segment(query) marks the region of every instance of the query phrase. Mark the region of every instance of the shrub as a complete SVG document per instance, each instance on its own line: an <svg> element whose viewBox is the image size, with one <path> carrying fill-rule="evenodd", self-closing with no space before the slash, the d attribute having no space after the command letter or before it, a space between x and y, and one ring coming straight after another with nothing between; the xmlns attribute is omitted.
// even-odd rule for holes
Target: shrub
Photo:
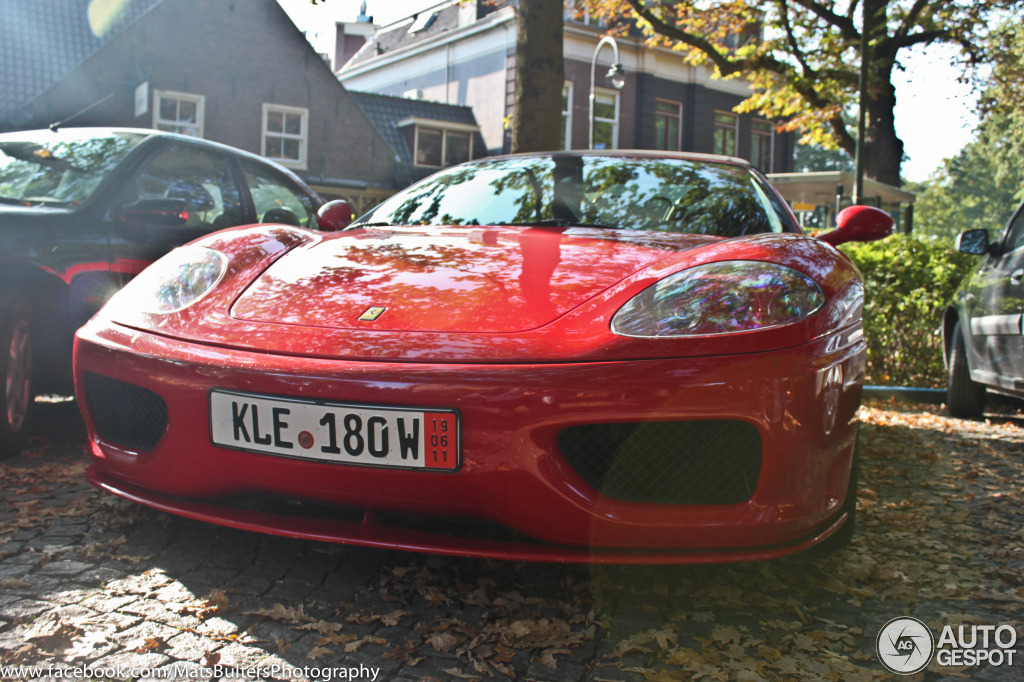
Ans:
<svg viewBox="0 0 1024 682"><path fill-rule="evenodd" d="M864 327L868 348L866 384L941 388L945 386L945 371L942 357L940 329L943 313L961 280L976 259L954 251L950 242L913 235L898 234L878 242L845 244L841 248L861 270L865 283Z"/></svg>

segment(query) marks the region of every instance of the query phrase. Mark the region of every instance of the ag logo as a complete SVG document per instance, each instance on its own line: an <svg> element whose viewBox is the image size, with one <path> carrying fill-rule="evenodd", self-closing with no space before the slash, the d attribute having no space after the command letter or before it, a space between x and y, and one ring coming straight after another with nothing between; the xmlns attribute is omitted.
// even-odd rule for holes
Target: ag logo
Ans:
<svg viewBox="0 0 1024 682"><path fill-rule="evenodd" d="M929 628L919 619L908 617L893 618L880 629L876 641L876 654L885 668L894 673L904 675L914 674L922 670L931 662L935 647L934 638Z"/></svg>

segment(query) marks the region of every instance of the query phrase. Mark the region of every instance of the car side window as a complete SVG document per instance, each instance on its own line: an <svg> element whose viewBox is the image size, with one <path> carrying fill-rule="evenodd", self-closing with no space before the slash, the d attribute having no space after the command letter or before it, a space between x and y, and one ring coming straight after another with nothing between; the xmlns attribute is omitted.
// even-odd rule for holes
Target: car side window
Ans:
<svg viewBox="0 0 1024 682"><path fill-rule="evenodd" d="M1006 229L1005 252L1009 252L1015 250L1024 246L1024 204L1016 212L1012 218Z"/></svg>
<svg viewBox="0 0 1024 682"><path fill-rule="evenodd" d="M315 212L312 199L285 178L270 169L253 162L242 160L242 167L253 201L258 221L265 223L280 223L306 227L315 227Z"/></svg>
<svg viewBox="0 0 1024 682"><path fill-rule="evenodd" d="M189 216L185 228L207 228L211 231L240 224L243 220L240 191L231 171L229 159L221 154L185 145L172 145L151 158L122 189L115 203L121 209L143 199L178 199L184 201Z"/></svg>

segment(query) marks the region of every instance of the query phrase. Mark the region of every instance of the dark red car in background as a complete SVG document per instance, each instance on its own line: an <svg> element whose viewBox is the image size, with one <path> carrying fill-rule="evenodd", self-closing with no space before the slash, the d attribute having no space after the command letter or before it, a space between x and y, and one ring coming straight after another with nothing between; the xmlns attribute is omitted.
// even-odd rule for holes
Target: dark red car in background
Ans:
<svg viewBox="0 0 1024 682"><path fill-rule="evenodd" d="M252 154L211 142L158 131L69 128L0 134L0 379L0 455L17 451L29 432L35 391L69 391L72 334L121 286L151 263L175 247L218 229L262 220L316 228L315 213L322 201L292 172Z"/></svg>

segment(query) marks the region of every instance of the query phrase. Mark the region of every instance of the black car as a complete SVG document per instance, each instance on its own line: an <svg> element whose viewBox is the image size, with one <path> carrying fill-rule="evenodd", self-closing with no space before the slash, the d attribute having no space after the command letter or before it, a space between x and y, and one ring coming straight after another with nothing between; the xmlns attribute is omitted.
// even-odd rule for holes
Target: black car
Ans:
<svg viewBox="0 0 1024 682"><path fill-rule="evenodd" d="M175 247L216 229L249 223L276 222L316 228L321 199L293 173L258 156L212 142L153 130L70 128L57 132L46 130L0 134L0 374L5 382L0 397L0 456L16 451L25 440L31 417L35 391L70 391L72 334L118 289L153 261Z"/></svg>
<svg viewBox="0 0 1024 682"><path fill-rule="evenodd" d="M1024 203L1016 211L997 240L992 240L987 229L974 229L958 235L956 248L961 252L984 257L984 262L964 279L944 317L943 344L948 377L947 407L952 416L976 419L982 415L986 393L990 391L1024 399L1024 335L1021 330L1024 311Z"/></svg>

